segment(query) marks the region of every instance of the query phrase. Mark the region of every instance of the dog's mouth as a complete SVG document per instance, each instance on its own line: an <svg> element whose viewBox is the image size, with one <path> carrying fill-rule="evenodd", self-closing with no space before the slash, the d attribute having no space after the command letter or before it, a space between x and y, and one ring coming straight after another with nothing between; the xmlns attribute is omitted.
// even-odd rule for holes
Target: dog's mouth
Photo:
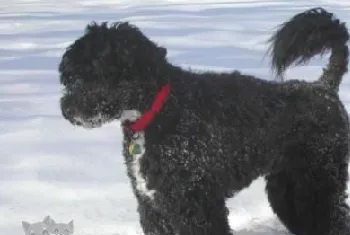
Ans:
<svg viewBox="0 0 350 235"><path fill-rule="evenodd" d="M97 118L95 119L90 119L86 120L77 117L72 120L71 121L73 125L81 126L87 129L97 128L101 127L103 123L102 119Z"/></svg>
<svg viewBox="0 0 350 235"><path fill-rule="evenodd" d="M104 124L111 122L120 118L121 114L117 113L116 112L113 116L107 113L100 112L92 113L85 113L75 109L67 108L66 109L62 109L62 113L65 119L66 119L72 124L76 126L80 126L87 129L98 128L102 126Z"/></svg>
<svg viewBox="0 0 350 235"><path fill-rule="evenodd" d="M98 115L92 118L83 118L79 116L75 116L69 120L74 125L81 126L87 129L98 128L102 126L104 124L112 121L113 119L108 118L108 117L101 114L98 114Z"/></svg>

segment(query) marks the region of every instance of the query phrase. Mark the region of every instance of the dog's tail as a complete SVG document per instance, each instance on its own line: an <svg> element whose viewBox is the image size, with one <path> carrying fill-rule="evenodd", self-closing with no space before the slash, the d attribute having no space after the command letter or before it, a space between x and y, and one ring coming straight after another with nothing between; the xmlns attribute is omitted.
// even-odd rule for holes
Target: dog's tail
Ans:
<svg viewBox="0 0 350 235"><path fill-rule="evenodd" d="M324 85L332 89L338 90L340 84L343 76L348 71L348 56L349 52L346 44L349 39L349 34L345 24L336 19L333 14L328 12L322 8L313 8L304 12L297 14L288 21L281 25L269 41L271 43L270 50L272 61L272 66L276 71L277 75L281 76L288 66L294 63L296 65L308 62L311 58L317 54L322 55L330 50L331 53L328 64L319 80Z"/></svg>

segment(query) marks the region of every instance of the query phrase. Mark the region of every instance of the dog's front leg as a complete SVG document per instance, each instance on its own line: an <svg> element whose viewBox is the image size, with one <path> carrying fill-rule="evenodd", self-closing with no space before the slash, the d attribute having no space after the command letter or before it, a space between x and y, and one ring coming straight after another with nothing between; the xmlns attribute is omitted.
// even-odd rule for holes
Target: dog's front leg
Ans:
<svg viewBox="0 0 350 235"><path fill-rule="evenodd" d="M175 235L173 228L168 219L165 215L160 213L157 209L152 206L150 202L146 202L141 200L139 200L138 205L138 211L140 219L140 224L145 235Z"/></svg>
<svg viewBox="0 0 350 235"><path fill-rule="evenodd" d="M158 205L170 220L176 234L181 235L232 235L227 218L228 214L228 210L226 207L224 197L219 197L214 193L204 192L200 190L190 190L192 192L177 194L174 186L172 193L163 196L165 197L160 201L156 200L161 204Z"/></svg>

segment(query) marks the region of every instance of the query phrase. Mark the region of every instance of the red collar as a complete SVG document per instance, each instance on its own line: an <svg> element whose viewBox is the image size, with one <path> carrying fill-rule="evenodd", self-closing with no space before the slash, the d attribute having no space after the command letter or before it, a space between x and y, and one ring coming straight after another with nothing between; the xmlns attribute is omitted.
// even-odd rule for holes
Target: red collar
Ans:
<svg viewBox="0 0 350 235"><path fill-rule="evenodd" d="M131 131L136 132L142 131L143 130L152 122L155 117L159 112L163 106L166 100L170 93L171 87L169 83L165 85L164 85L160 91L158 92L156 97L152 104L151 109L147 110L139 119L127 126Z"/></svg>

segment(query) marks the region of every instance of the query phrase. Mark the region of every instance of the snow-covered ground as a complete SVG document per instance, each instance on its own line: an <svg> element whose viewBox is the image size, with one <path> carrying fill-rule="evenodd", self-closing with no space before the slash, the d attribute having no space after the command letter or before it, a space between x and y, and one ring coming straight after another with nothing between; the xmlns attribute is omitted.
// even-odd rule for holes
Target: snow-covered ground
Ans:
<svg viewBox="0 0 350 235"><path fill-rule="evenodd" d="M74 221L76 234L87 235L140 234L136 204L127 179L121 153L121 133L118 121L98 129L90 130L74 127L61 117L59 108L60 88L58 81L57 66L65 47L82 34L85 25L91 21L107 21L128 20L136 24L151 38L169 49L169 59L174 63L193 68L222 70L237 69L271 80L265 42L275 26L298 12L314 6L322 6L334 12L344 21L350 20L350 4L348 0L312 0L308 1L290 0L271 1L253 0L141 0L137 1L127 0L0 0L0 235L24 235L20 221L37 222L49 214L58 222ZM230 222L237 235L280 235L285 233L285 229L272 213L264 193L264 181L259 179L248 189L239 194L237 198L229 201ZM315 79L320 73L326 59L315 60L308 66L295 68L288 71L288 77ZM346 76L341 86L341 97L350 109L349 76Z"/></svg>

